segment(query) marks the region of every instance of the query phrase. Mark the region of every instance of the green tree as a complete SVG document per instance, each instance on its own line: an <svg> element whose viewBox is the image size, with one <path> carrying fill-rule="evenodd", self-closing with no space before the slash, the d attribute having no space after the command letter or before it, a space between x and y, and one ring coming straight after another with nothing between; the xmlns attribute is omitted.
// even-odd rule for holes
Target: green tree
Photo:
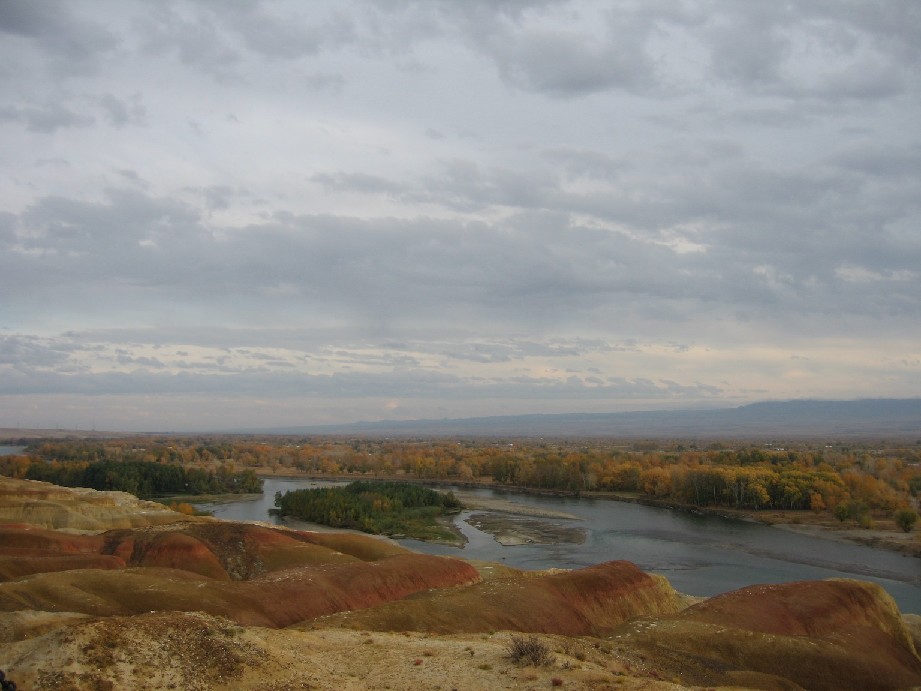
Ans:
<svg viewBox="0 0 921 691"><path fill-rule="evenodd" d="M903 508L895 512L894 517L896 524L906 533L912 530L918 519L918 515L914 510Z"/></svg>

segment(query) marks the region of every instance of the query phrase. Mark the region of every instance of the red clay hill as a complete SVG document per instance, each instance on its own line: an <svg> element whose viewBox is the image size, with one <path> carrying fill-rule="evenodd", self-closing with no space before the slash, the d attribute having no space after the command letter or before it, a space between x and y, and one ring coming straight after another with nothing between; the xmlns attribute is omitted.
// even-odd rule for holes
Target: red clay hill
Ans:
<svg viewBox="0 0 921 691"><path fill-rule="evenodd" d="M524 572L502 566L413 553L389 541L357 534L304 532L258 524L192 519L122 494L67 490L38 483L0 478L0 657L0 667L23 688L163 688L182 683L204 689L384 688L393 684L429 688L534 688L537 682L574 688L673 688L711 686L772 689L894 689L921 686L921 666L912 632L890 597L878 585L840 580L751 587L696 603L674 591L664 578L645 574L628 562L614 561L575 571ZM496 631L536 633L558 652L550 667L523 673L501 654ZM399 664L403 650L418 670L397 673L384 665ZM233 662L210 669L219 651L230 651ZM176 668L166 674L156 655ZM175 642L180 634L190 638L186 645Z"/></svg>

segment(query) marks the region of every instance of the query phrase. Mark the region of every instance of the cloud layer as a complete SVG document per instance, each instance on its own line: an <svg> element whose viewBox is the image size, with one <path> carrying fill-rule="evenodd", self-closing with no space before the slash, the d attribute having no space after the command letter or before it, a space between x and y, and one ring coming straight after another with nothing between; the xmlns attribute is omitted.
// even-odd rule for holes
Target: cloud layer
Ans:
<svg viewBox="0 0 921 691"><path fill-rule="evenodd" d="M0 5L0 113L6 174L0 182L0 425L186 429L415 417L728 405L766 398L921 395L921 85L921 10L912 3L825 2L757 3L729 0L318 1L8 2Z"/></svg>

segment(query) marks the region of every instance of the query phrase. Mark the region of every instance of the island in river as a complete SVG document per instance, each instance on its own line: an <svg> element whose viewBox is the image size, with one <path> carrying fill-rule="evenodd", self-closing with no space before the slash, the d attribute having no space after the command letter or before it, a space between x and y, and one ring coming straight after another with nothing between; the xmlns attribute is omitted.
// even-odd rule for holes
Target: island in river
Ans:
<svg viewBox="0 0 921 691"><path fill-rule="evenodd" d="M298 489L276 494L274 514L338 528L356 529L368 533L436 541L453 542L455 534L441 519L460 511L461 505L451 492L439 492L414 483L357 481L343 486Z"/></svg>
<svg viewBox="0 0 921 691"><path fill-rule="evenodd" d="M504 546L531 544L583 543L585 539L585 528L562 524L558 519L569 522L582 520L570 513L529 506L509 500L482 497L471 493L433 490L415 483L359 481L344 485L297 489L275 493L275 508L269 512L280 517L340 529L348 529L400 539L407 538L462 547L468 540L453 520L462 509L473 510L464 520L470 525L493 536L498 543Z"/></svg>

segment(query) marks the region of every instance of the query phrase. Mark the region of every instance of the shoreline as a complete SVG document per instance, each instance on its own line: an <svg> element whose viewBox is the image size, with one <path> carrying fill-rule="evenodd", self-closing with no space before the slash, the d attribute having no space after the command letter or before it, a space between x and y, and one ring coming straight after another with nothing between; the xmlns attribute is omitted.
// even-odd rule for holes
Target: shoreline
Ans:
<svg viewBox="0 0 921 691"><path fill-rule="evenodd" d="M914 531L909 532L877 529L843 525L827 525L831 522L809 511L789 511L767 510L761 513L724 507L701 507L641 496L608 492L588 492L584 495L599 499L604 498L649 506L756 523L831 541L849 542L897 553L912 557L921 557L921 544Z"/></svg>

